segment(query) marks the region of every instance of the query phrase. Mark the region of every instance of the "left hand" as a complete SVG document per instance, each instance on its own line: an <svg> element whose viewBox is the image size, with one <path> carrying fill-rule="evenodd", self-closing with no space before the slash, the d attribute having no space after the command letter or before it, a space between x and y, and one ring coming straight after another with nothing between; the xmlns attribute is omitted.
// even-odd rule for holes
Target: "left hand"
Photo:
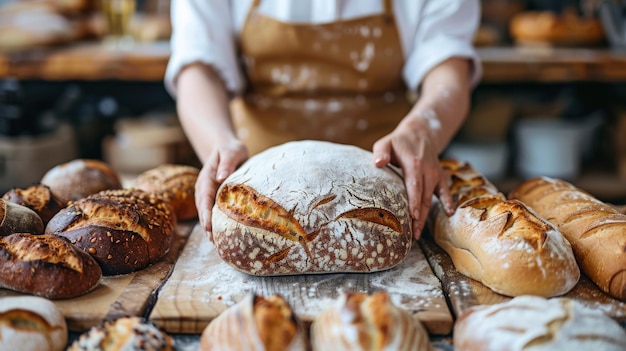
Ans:
<svg viewBox="0 0 626 351"><path fill-rule="evenodd" d="M449 216L454 212L452 199L445 174L440 165L438 155L439 154L428 119L422 116L414 115L409 115L389 134L378 140L373 146L374 162L377 167L384 167L390 162L402 168L408 196L410 213L413 219L413 231L415 239L419 239L431 207L433 193L438 197Z"/></svg>

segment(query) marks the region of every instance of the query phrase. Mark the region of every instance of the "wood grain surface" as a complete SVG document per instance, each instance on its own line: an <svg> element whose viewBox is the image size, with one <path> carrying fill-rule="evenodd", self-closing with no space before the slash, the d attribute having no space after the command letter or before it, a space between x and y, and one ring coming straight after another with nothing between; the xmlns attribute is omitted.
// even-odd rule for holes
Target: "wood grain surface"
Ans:
<svg viewBox="0 0 626 351"><path fill-rule="evenodd" d="M507 301L511 298L496 293L481 283L463 275L457 271L449 255L434 242L431 235L426 231L420 240L424 252L436 276L440 279L444 292L449 298L453 314L455 318L472 306L482 304L489 305ZM585 276L582 276L577 285L568 293L564 296L578 301L588 307L601 310L619 322L622 326L626 327L626 303L614 299L601 291Z"/></svg>
<svg viewBox="0 0 626 351"><path fill-rule="evenodd" d="M158 288L169 275L184 244L195 222L184 222L177 225L176 234L169 252L162 260L142 270L128 274L123 275L103 277L99 286L90 292L79 297L54 301L57 306L66 318L70 331L82 332L93 326L98 325L103 321L127 315L142 316L146 317L149 307L153 304ZM0 298L6 296L18 296L22 294L6 289L0 289Z"/></svg>
<svg viewBox="0 0 626 351"><path fill-rule="evenodd" d="M195 227L170 277L159 292L158 299L148 319L170 333L201 333L211 320L251 292L265 296L277 293L282 295L290 304L299 318L306 324L310 323L325 307L334 302L342 291L355 291L369 293L384 289L390 294L394 303L410 312L421 322L431 334L442 335L450 333L452 326L452 318L439 282L430 268L419 245L415 245L405 261L396 267L386 271L374 273L299 275L293 276L263 277L251 276L240 272L226 264L218 255L214 247L206 237L200 227Z"/></svg>

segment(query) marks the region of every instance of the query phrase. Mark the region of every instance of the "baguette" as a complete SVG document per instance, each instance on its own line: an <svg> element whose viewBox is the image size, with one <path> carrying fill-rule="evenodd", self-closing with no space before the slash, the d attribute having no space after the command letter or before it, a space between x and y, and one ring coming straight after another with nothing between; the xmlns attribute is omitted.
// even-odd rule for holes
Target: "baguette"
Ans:
<svg viewBox="0 0 626 351"><path fill-rule="evenodd" d="M440 204L436 204L432 207L431 216L432 230L435 242L449 254L455 266L459 272L482 283L497 293L509 296L516 296L529 294L547 297L565 294L573 288L581 275L570 245L554 226L538 216L522 203L516 200L506 200L505 196L490 182L467 163L463 163L453 160L441 160L442 168L451 176L451 190L455 203L455 213L451 216L447 215Z"/></svg>
<svg viewBox="0 0 626 351"><path fill-rule="evenodd" d="M567 182L561 180L545 177L541 177L528 180L520 184L509 194L510 198L517 199L525 203L557 227L571 244L576 258L583 273L591 279L602 291L619 300L626 301L626 215L620 213L613 207L597 199L591 195Z"/></svg>

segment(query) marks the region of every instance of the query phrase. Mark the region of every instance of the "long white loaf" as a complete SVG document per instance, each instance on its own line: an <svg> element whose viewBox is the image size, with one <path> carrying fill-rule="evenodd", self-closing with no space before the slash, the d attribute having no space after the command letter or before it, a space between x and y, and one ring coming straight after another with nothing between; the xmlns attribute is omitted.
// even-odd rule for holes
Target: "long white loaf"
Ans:
<svg viewBox="0 0 626 351"><path fill-rule="evenodd" d="M218 190L212 219L213 240L219 254L227 263L246 273L257 275L280 275L305 273L368 272L388 269L400 263L407 256L412 244L411 222L405 186L401 176L389 167L377 168L373 163L371 153L356 147L317 141L301 141L287 143L267 150L251 158L228 178Z"/></svg>

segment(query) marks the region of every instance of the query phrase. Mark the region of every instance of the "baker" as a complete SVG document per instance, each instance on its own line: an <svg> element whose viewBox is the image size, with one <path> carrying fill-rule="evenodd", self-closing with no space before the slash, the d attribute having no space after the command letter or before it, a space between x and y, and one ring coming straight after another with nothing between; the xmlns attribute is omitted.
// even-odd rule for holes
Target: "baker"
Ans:
<svg viewBox="0 0 626 351"><path fill-rule="evenodd" d="M437 158L461 126L469 109L471 91L480 78L481 66L471 43L479 21L479 0L244 0L222 1L186 0L172 2L172 53L165 76L166 87L175 99L181 123L203 166L196 185L196 203L201 224L207 232L211 233L211 212L219 184L250 156L270 147L292 140L313 139L356 145L373 152L372 162L379 167L394 164L402 168L407 189L415 237L419 238L435 193L451 215L454 205Z"/></svg>

